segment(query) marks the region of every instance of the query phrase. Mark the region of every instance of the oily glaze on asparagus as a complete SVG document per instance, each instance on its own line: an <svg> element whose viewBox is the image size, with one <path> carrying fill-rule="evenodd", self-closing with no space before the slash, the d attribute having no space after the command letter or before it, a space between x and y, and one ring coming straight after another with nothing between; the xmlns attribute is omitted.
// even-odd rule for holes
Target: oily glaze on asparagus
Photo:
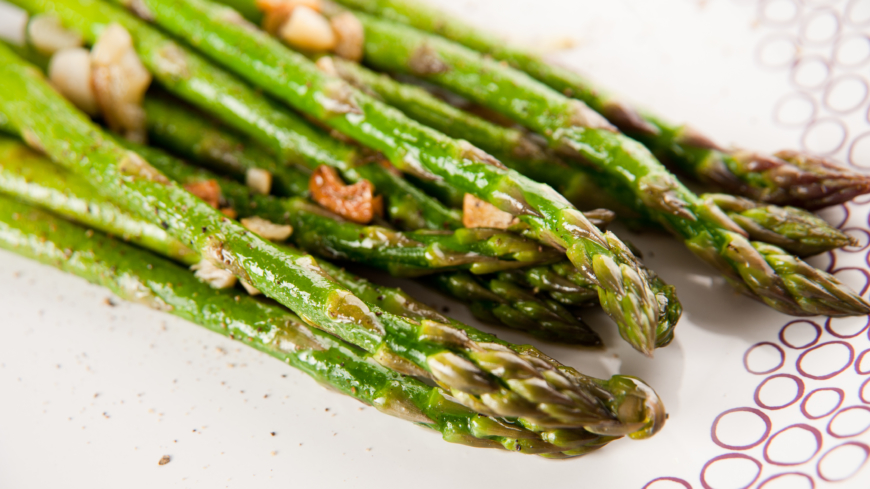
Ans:
<svg viewBox="0 0 870 489"><path fill-rule="evenodd" d="M279 249L248 232L199 199L177 186L136 154L117 146L59 95L43 80L35 68L26 64L7 49L0 46L0 111L29 144L39 148L58 162L94 182L107 182L113 185L94 185L103 195L181 240L216 266L226 268L256 289L288 306L312 324L366 349L394 368L431 376L464 404L486 414L524 417L539 427L581 427L602 435L627 434L640 437L653 434L663 422L663 415L651 389L630 379L615 377L604 383L611 391L569 369L557 369L547 362L532 364L509 349L475 341L468 332L433 321L412 322L367 304L329 278L309 255ZM632 409L619 409L620 404L631 400ZM650 399L637 404L638 397Z"/></svg>
<svg viewBox="0 0 870 489"><path fill-rule="evenodd" d="M507 169L492 157L465 142L449 138L408 118L398 111L356 91L342 80L325 74L303 55L291 51L265 33L257 30L232 9L204 0L165 1L146 0L138 3L152 21L189 42L215 60L282 101L372 148L380 151L400 170L429 178L441 179L518 217L541 242L566 250L569 257L598 287L602 306L618 324L623 337L639 350L651 355L658 312L657 301L630 251L612 233L602 233L569 203L550 188ZM208 36L198 36L196 32L209 32Z"/></svg>
<svg viewBox="0 0 870 489"><path fill-rule="evenodd" d="M517 120L547 138L554 147L599 168L601 178L623 187L632 198L625 201L648 215L685 242L692 252L715 267L740 291L782 312L793 315L824 315L835 316L862 315L870 312L870 304L830 275L811 268L780 249L776 257L790 256L788 263L758 249L768 245L749 241L744 231L711 202L702 200L684 186L658 162L646 148L623 135L580 101L569 99L524 74L455 43L400 24L385 21L363 14L356 14L366 28L366 61L388 71L409 72L446 87ZM423 55L440 68L423 73L419 59ZM523 100L523 104L512 103L518 99Z"/></svg>
<svg viewBox="0 0 870 489"><path fill-rule="evenodd" d="M147 252L114 240L100 233L83 228L15 201L0 197L0 247L71 273L107 288L122 298L168 312L264 352L304 372L321 384L374 407L380 411L433 429L441 433L445 441L477 447L498 448L528 454L544 454L557 458L583 455L608 443L615 437L596 435L580 430L557 430L533 432L514 422L482 416L450 400L443 390L397 373L373 362L371 354L305 324L299 317L274 304L260 301L236 292L216 290L197 280L186 270Z"/></svg>
<svg viewBox="0 0 870 489"><path fill-rule="evenodd" d="M395 222L404 222L409 230L427 225L450 229L460 226L461 220L457 213L447 208L383 166L371 155L336 140L310 126L298 116L268 99L234 76L222 70L122 9L98 0L15 0L11 2L33 14L44 13L54 15L62 20L65 27L79 34L86 42L93 43L108 24L117 23L130 32L141 61L163 88L216 117L275 152L282 161L313 169L322 164L338 169L347 181L369 180L386 199L387 210Z"/></svg>
<svg viewBox="0 0 870 489"><path fill-rule="evenodd" d="M332 66L336 74L363 90L368 90L422 123L455 137L463 137L472 143L499 156L502 162L534 179L560 190L565 188L566 197L580 207L600 207L621 210L630 217L636 217L635 212L623 209L618 191L612 187L597 186L596 182L605 179L582 175L584 172L594 175L593 170L583 166L569 167L556 156L539 148L517 129L499 126L443 102L422 88L399 82L386 75L377 73L355 63L335 57L323 57L320 66ZM755 240L775 245L799 256L809 256L853 244L853 239L805 210L793 207L781 207L723 194L704 194L699 197L704 201L710 200L717 205Z"/></svg>
<svg viewBox="0 0 870 489"><path fill-rule="evenodd" d="M0 192L112 235L117 236L184 264L193 265L200 261L200 256L167 234L162 228L147 223L130 215L96 193L88 183L77 175L51 163L19 142L10 138L0 137ZM489 319L497 318L502 323L546 340L589 346L600 346L601 341L597 334L576 317L557 305L531 296L502 288L492 287L476 294L463 295L462 299L470 304L473 311L496 311L493 315L483 316ZM452 321L397 289L375 285L320 259L317 264L329 275L366 302L373 304L395 314L418 320L429 319L448 323ZM172 177L182 176L183 180L192 183L212 176L201 172L187 171L175 161ZM243 194L245 189L226 181L225 186L236 195ZM160 158L151 151L149 161L174 163L167 157ZM229 198L224 204L239 203L238 199ZM259 197L261 203L271 198ZM154 163L158 169L167 166Z"/></svg>
<svg viewBox="0 0 870 489"><path fill-rule="evenodd" d="M870 191L870 178L820 158L794 158L793 152L783 152L773 156L744 151L729 151L723 149L689 126L671 124L659 117L637 111L628 104L597 88L578 73L545 61L538 56L477 29L462 21L430 7L418 0L336 0L341 4L442 36L511 65L565 95L581 100L629 135L643 142L653 153L703 182L712 184L726 191L768 203L815 209L845 202ZM227 0L234 4L248 4L245 12L250 12L249 0Z"/></svg>

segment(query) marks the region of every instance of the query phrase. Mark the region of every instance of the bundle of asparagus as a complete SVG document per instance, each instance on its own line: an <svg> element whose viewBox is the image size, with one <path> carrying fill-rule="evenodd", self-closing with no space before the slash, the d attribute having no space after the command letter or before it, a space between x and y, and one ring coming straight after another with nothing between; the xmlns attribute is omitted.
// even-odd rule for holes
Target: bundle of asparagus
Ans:
<svg viewBox="0 0 870 489"><path fill-rule="evenodd" d="M440 431L445 440L559 458L583 455L620 437L645 438L657 433L667 416L653 389L634 377L590 378L528 346L511 344L441 314L398 289L378 286L327 261L353 261L401 276L421 278L467 303L475 315L551 341L598 347L602 340L579 316L581 308L599 304L617 324L621 337L647 356L672 341L682 309L675 290L642 264L633 249L604 227L617 215L630 225L669 231L744 293L790 315L867 315L870 305L859 294L798 258L852 244L853 239L806 211L870 192L870 180L818 159L790 153L774 157L722 150L690 129L668 125L593 90L579 77L514 48L507 48L461 23L406 0L340 1L344 6L317 0L136 0L13 0L32 14L26 47L0 47L0 132L0 143L0 245L106 286L122 296L168 311L249 344L378 409ZM442 101L420 86L408 85L409 75L452 91L524 127L498 125ZM653 153L734 194L693 194L662 166ZM145 139L191 161L200 168L144 143ZM222 305L219 317L205 313L209 301ZM87 118L88 114L119 134L113 137ZM20 55L47 71L52 86ZM80 224L64 223L36 206ZM120 237L138 249L98 233ZM16 137L46 156L31 152Z"/></svg>

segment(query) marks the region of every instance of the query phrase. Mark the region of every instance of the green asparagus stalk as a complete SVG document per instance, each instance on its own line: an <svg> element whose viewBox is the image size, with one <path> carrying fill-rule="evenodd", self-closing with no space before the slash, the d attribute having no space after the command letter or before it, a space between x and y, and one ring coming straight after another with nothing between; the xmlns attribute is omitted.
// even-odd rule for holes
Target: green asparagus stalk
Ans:
<svg viewBox="0 0 870 489"><path fill-rule="evenodd" d="M192 265L200 261L200 256L170 236L162 229L131 216L95 192L88 183L77 175L55 165L13 139L0 137L0 192L114 236L118 236L183 264ZM526 331L543 339L587 346L600 346L602 341L587 325L564 310L553 308L535 308L532 300L524 298L510 302L514 297L505 297L486 291L488 295L484 304L473 305L474 309L498 307L503 324ZM389 312L416 320L428 319L448 323L452 321L407 295L399 289L377 286L321 259L318 263L325 272L367 303L374 304ZM181 173L186 181L210 177L206 173L192 171L185 173L176 167L174 177ZM170 160L150 152L150 161L166 162ZM472 296L464 296L465 301L475 300Z"/></svg>
<svg viewBox="0 0 870 489"><path fill-rule="evenodd" d="M480 281L461 273L449 273L445 279L466 283L464 288L442 288L462 302L470 302L472 312L481 320L504 324L546 340L589 346L601 345L600 338L581 321L557 303L536 297L528 291L520 291L513 287L501 286L502 282L489 280ZM430 259L423 268L412 269L408 263L394 258L385 247L413 244L413 238L378 228L367 228L349 223L327 223L325 227L315 222L313 228L320 232L297 233L293 240L301 237L306 250L315 254L353 260L371 265L375 264L396 274L416 274L434 271L434 264ZM162 101L154 105L145 99L150 128L172 126L172 130L149 131L149 135L173 148L187 152L199 160L222 158L217 148L230 148L234 159L249 158L253 155L262 155L261 151L215 126L207 124L200 118L188 116L184 111L168 110L178 105ZM272 198L257 198L249 202L250 197L238 185L218 180L224 195L230 196L227 203L242 209L242 217L252 212L278 222L292 222L286 206L275 206ZM152 151L146 154L141 154L163 172L182 182L197 181L206 177L200 172L185 173L180 162L173 162ZM484 231L459 230L459 234L468 238L474 235L492 235L486 240L492 244L501 237L507 238L499 247L503 248L508 243L519 243L523 242L507 234ZM378 246L361 247L358 240L360 233L364 236L398 236ZM331 218L320 211L308 214L309 221L321 221ZM448 248L435 242L438 236L430 236L427 250ZM589 284L590 297L584 297L583 302L597 302L597 291ZM348 245L334 242L343 236L348 238ZM366 297L377 297L383 294L360 296L368 302L374 302ZM463 261L468 261L470 249L465 249ZM602 218L593 213L589 220ZM432 254L427 251L425 257L433 258ZM482 266L477 266L478 271L486 271ZM151 110L159 104L161 110ZM304 225L298 219L294 225ZM493 252L483 254L493 257ZM486 267L492 269L492 262ZM347 287L349 282L341 281Z"/></svg>
<svg viewBox="0 0 870 489"><path fill-rule="evenodd" d="M366 145L380 151L400 170L428 178L441 179L518 217L540 242L566 250L568 256L598 287L602 306L619 325L622 336L641 352L652 354L658 310L656 298L640 271L637 260L613 233L602 233L569 203L552 189L506 168L491 156L463 141L449 138L404 116L401 112L355 90L342 80L325 74L303 55L291 51L265 33L254 28L232 9L204 0L145 0L137 3L154 22L187 41L239 75L279 99Z"/></svg>
<svg viewBox="0 0 870 489"><path fill-rule="evenodd" d="M286 196L304 195L308 193L309 175L297 167L278 163L274 157L257 145L247 144L241 139L215 129L193 109L175 100L157 96L147 96L143 104L149 136L155 145L169 145L172 150L186 156L192 156L209 164L208 166L216 171L232 175L240 179L245 179L249 170L260 169L269 172L273 177L275 194ZM173 143L189 142L194 144L174 144ZM191 129L197 130L195 134L190 133ZM196 142L190 141L195 136Z"/></svg>
<svg viewBox="0 0 870 489"><path fill-rule="evenodd" d="M760 251L746 237L746 233L711 202L703 201L684 186L658 162L646 148L623 135L580 101L569 99L522 73L448 40L363 14L357 14L366 29L366 61L388 71L408 72L434 82L504 114L540 133L554 146L598 168L601 176L613 184L619 183L633 197L626 200L684 241L691 251L721 271L738 290L784 313L795 315L862 315L870 312L870 304L830 275L816 271L804 277L799 274L807 268L790 266ZM441 68L437 70L420 70L422 56ZM513 103L520 98L524 104ZM788 255L781 250L779 256Z"/></svg>
<svg viewBox="0 0 870 489"><path fill-rule="evenodd" d="M56 162L89 179L104 196L151 223L160 225L171 235L185 243L215 265L226 268L251 285L290 308L309 323L365 349L393 368L430 376L464 404L486 414L521 417L540 427L582 428L599 434L647 437L659 429L665 418L659 400L650 388L634 379L616 376L607 381L596 381L566 367L557 368L547 361L534 363L506 347L474 340L490 336L467 327L463 331L434 321L410 321L369 305L328 277L311 257L289 249L281 250L242 228L199 199L180 188L136 154L118 146L49 86L34 67L27 65L5 47L0 47L0 111L27 143L53 158Z"/></svg>
<svg viewBox="0 0 870 489"><path fill-rule="evenodd" d="M303 196L308 194L310 176L298 167L278 163L275 157L259 145L221 129L193 108L176 99L163 96L147 95L143 104L146 118L149 140L153 145L164 147L174 153L203 164L214 171L230 175L237 179L244 179L250 169L263 169L273 174L280 185L278 194L286 196Z"/></svg>
<svg viewBox="0 0 870 489"><path fill-rule="evenodd" d="M415 229L429 226L450 229L461 226L460 216L380 164L373 155L338 141L315 129L295 114L264 97L256 90L123 10L98 0L14 0L13 3L33 14L44 13L51 14L61 19L65 27L81 35L86 42L93 43L108 24L118 23L130 32L141 61L164 89L209 113L273 151L283 162L296 164L312 169L323 164L338 169L346 180L353 182L366 178L385 197L387 210L393 222L402 223L405 229Z"/></svg>
<svg viewBox="0 0 870 489"><path fill-rule="evenodd" d="M560 458L594 450L614 439L577 430L554 430L536 434L509 420L484 417L451 401L442 389L430 387L418 380L398 374L372 361L372 355L316 329L310 328L297 316L278 306L229 291L217 291L198 281L186 270L144 251L75 225L15 201L0 197L0 247L71 273L108 288L119 297L168 312L257 349L303 371L319 383L374 407L380 411L433 429L441 433L445 441L478 447L501 448L528 454L551 454Z"/></svg>
<svg viewBox="0 0 870 489"><path fill-rule="evenodd" d="M566 96L578 98L629 135L643 142L653 153L701 181L749 198L769 203L814 209L846 202L859 195L870 192L870 178L824 160L803 158L798 161L789 158L790 152L770 156L741 151L726 151L692 128L671 124L656 116L641 113L623 101L597 88L576 72L547 62L531 52L521 49L415 0L336 0L341 4L439 35L511 65ZM249 0L228 0L235 4L248 4L245 11L251 14Z"/></svg>
<svg viewBox="0 0 870 489"><path fill-rule="evenodd" d="M543 248L538 243L507 232L491 229L459 229L455 231L426 231L400 232L380 226L366 226L346 221L302 198L277 199L271 196L254 194L243 185L218 176L206 170L195 168L156 149L119 139L118 143L137 153L163 174L185 186L211 180L219 187L222 204L234 210L239 217L259 216L277 223L291 224L295 230L293 237L295 243L306 250L337 259L355 261L386 270L397 276L416 276L453 270L466 269L476 273L489 273L541 263L558 261L564 256L550 248Z"/></svg>
<svg viewBox="0 0 870 489"><path fill-rule="evenodd" d="M165 97L147 96L145 106L150 140L205 163L210 167L232 173L237 177L243 177L248 168L272 168L262 164L273 157L252 143L220 129L193 114L190 108L176 100L172 101ZM523 330L532 335L545 340L589 346L601 345L600 338L580 320L558 305L526 293L507 293L504 287L487 289L489 283L481 284L475 281L475 286L479 289L475 295L459 294L453 296L463 302L472 301L471 306L477 317ZM407 299L400 291L393 289L376 292L370 283L368 288L354 287L356 280L338 280L367 302L384 306L383 300L406 303ZM307 193L307 180L298 172L294 175L288 170L292 178L286 179L290 193L301 196ZM24 53L27 59L39 63L43 68L48 65L46 60L29 51ZM327 272L335 278L339 269L333 267ZM323 255L323 248L308 250ZM200 174L193 174L194 181L205 177ZM322 268L328 268L328 262L321 262ZM473 297L486 297L476 302ZM495 310L496 314L480 312ZM447 292L460 292L457 288ZM117 230L107 229L111 234Z"/></svg>
<svg viewBox="0 0 870 489"><path fill-rule="evenodd" d="M374 72L356 63L336 57L323 57L320 66L332 66L336 74L362 90L366 90L378 96L416 120L452 137L463 137L473 144L495 154L508 166L534 179L558 189L567 188L566 197L581 209L596 207L624 210L614 189L605 187L598 188L592 178L584 177L581 173L593 171L583 166L569 167L556 156L540 149L519 130L496 125L452 106L435 97L423 88L402 83L384 74ZM701 200L711 199L717 205L755 240L773 244L799 256L809 256L853 244L853 239L806 211L795 207L781 207L723 194L703 194ZM522 171L533 165L539 168L530 174ZM623 210L631 218L634 212ZM451 200L456 201L458 196L450 196Z"/></svg>

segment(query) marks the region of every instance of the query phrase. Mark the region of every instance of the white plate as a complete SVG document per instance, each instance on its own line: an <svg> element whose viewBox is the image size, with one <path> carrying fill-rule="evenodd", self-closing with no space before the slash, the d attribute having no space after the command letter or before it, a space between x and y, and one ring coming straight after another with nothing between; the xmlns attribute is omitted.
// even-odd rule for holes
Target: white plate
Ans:
<svg viewBox="0 0 870 489"><path fill-rule="evenodd" d="M600 313L589 318L611 347L599 354L545 344L542 349L592 375L633 374L648 380L665 400L670 416L666 429L649 441L621 440L585 458L561 462L446 444L436 435L327 391L278 361L180 320L127 303L106 306L107 291L43 266L0 251L0 487L416 487L517 487L738 488L867 487L870 471L862 465L870 445L870 361L867 318L827 322L821 317L796 322L738 295L670 238L622 234L640 247L650 265L677 287L686 310L673 344L649 360L625 347ZM870 167L867 85L870 62L870 0L799 0L739 1L451 0L440 3L472 20L517 39L553 46L572 39L576 47L553 56L591 75L600 83L675 120L688 120L725 143L766 150L795 146L832 154L857 166ZM851 230L864 246L815 258L812 262L866 292L869 198L824 212L826 218ZM473 323L462 307L411 283L391 280L430 304L449 305L452 315ZM529 342L522 334L498 332L509 341ZM156 464L164 454L172 457L169 465ZM847 478L836 485L826 479Z"/></svg>

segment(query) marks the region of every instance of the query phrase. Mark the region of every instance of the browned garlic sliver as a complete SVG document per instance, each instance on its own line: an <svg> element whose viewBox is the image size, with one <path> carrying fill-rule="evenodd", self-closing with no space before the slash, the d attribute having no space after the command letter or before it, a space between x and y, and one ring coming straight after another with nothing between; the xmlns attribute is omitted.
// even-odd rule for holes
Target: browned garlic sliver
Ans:
<svg viewBox="0 0 870 489"><path fill-rule="evenodd" d="M52 56L48 68L48 77L52 85L66 98L88 115L95 116L99 114L99 108L95 97L92 80L92 70L89 52L83 48L77 47L59 50Z"/></svg>

